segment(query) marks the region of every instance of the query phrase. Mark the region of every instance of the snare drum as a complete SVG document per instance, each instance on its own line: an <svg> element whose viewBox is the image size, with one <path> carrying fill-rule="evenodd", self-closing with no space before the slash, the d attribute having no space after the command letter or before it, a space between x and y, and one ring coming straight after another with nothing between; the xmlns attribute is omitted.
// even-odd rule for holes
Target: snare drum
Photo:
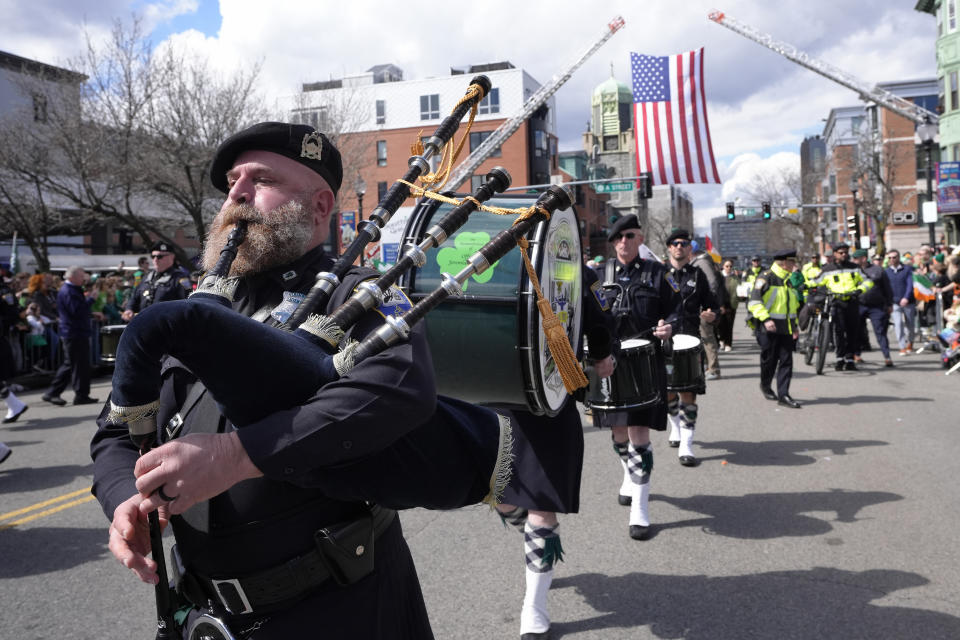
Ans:
<svg viewBox="0 0 960 640"><path fill-rule="evenodd" d="M608 378L599 378L593 368L588 368L587 373L590 384L585 403L593 409L610 410L630 410L650 407L658 402L658 394L655 371L655 350L653 344L648 340L636 338L624 341L613 374Z"/></svg>
<svg viewBox="0 0 960 640"><path fill-rule="evenodd" d="M100 331L101 347L101 362L108 364L113 364L116 359L117 350L120 337L127 325L109 325L101 327Z"/></svg>
<svg viewBox="0 0 960 640"><path fill-rule="evenodd" d="M705 385L704 374L701 356L703 350L701 340L694 336L683 334L673 335L672 342L673 348L671 357L667 359L667 371L668 375L667 388L671 391L693 391L699 393L705 392Z"/></svg>
<svg viewBox="0 0 960 640"><path fill-rule="evenodd" d="M556 416L569 397L547 346L533 291L519 249L514 249L484 272L471 277L464 286L464 297L448 299L425 318L439 393L473 403L521 408L537 415ZM553 213L549 221L539 223L527 236L531 246L527 250L543 292L566 329L575 353L579 346L581 319L581 253L578 223L572 208ZM470 215L469 221L439 247L426 252L426 265L407 274L399 281L415 303L440 286L442 273L457 274L466 264L466 260L482 246L513 223L516 218L477 211ZM419 244L431 227L452 209L452 205L429 200L416 206L403 233L406 244ZM499 196L488 201L489 206L511 208L532 206L534 196Z"/></svg>

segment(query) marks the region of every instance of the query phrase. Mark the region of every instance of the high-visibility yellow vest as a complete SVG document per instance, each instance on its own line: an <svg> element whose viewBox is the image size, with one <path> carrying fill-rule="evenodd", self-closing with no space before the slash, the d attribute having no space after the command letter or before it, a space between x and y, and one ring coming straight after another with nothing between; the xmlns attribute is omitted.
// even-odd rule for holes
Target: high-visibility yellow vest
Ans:
<svg viewBox="0 0 960 640"><path fill-rule="evenodd" d="M763 273L756 279L748 307L750 314L762 324L769 319L773 319L776 325L776 333L787 335L791 335L797 327L797 316L800 304L796 290L787 283L791 273L782 268L776 262L769 270Z"/></svg>

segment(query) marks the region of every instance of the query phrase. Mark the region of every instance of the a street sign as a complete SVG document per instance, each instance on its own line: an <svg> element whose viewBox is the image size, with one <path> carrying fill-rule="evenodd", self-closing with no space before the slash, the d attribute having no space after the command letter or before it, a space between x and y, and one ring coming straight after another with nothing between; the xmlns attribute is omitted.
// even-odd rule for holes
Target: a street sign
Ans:
<svg viewBox="0 0 960 640"><path fill-rule="evenodd" d="M926 224L936 223L938 219L937 203L934 201L929 201L922 203L922 222Z"/></svg>
<svg viewBox="0 0 960 640"><path fill-rule="evenodd" d="M631 181L626 182L596 183L595 188L597 193L606 193L627 191L631 191L635 189L634 183Z"/></svg>

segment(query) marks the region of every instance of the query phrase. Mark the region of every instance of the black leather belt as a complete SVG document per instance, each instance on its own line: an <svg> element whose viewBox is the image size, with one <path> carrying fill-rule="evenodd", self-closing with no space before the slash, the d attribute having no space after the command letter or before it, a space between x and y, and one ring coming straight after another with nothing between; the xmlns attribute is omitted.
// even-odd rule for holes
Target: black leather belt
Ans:
<svg viewBox="0 0 960 640"><path fill-rule="evenodd" d="M197 606L205 607L208 599L218 600L233 615L254 613L296 599L332 578L337 579L337 575L331 569L329 559L317 548L275 567L248 576L231 578L212 578L189 572L182 576L178 586L182 594ZM396 515L395 511L374 505L369 509L373 522L373 539L378 538L392 522ZM367 549L358 544L356 549L349 550L359 556L373 552L372 548ZM322 535L327 531L322 528L316 535Z"/></svg>

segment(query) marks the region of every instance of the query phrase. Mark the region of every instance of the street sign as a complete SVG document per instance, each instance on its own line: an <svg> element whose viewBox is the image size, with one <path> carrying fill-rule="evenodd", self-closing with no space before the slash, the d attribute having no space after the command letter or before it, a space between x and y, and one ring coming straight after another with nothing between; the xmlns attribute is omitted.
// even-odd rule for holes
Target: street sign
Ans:
<svg viewBox="0 0 960 640"><path fill-rule="evenodd" d="M596 183L595 188L597 193L606 193L627 191L631 191L635 189L634 183L631 181L626 182Z"/></svg>
<svg viewBox="0 0 960 640"><path fill-rule="evenodd" d="M938 219L937 203L934 201L930 201L922 203L922 222L926 224L936 223Z"/></svg>

